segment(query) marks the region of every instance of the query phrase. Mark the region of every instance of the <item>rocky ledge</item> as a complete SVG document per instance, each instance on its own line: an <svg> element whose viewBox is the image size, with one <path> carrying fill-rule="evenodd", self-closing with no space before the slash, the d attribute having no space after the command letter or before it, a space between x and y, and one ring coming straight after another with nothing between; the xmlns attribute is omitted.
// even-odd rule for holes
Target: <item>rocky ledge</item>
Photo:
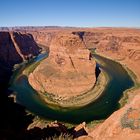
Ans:
<svg viewBox="0 0 140 140"><path fill-rule="evenodd" d="M63 99L67 99L71 97L77 96L87 92L93 87L96 81L95 70L96 64L94 60L92 59L89 51L86 47L82 39L80 36L72 33L58 33L54 38L51 43L49 57L41 62L36 68L29 76L29 82L32 87L36 90L41 93L49 93L58 97L59 98Z"/></svg>

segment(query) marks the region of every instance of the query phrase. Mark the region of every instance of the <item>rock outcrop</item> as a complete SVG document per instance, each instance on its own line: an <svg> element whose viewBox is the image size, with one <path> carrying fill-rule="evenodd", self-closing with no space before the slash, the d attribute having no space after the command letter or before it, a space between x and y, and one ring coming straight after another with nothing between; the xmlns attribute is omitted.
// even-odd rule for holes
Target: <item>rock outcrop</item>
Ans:
<svg viewBox="0 0 140 140"><path fill-rule="evenodd" d="M0 83L1 85L6 85L4 84L8 83L9 78L12 73L13 66L22 62L25 60L32 58L34 56L38 55L40 51L40 49L34 40L31 34L26 34L18 32L0 32L0 67L1 65L0 73ZM4 86L1 86L1 87L2 88Z"/></svg>
<svg viewBox="0 0 140 140"><path fill-rule="evenodd" d="M33 56L35 56L39 54L39 51L40 49L34 40L31 34L25 34L18 32L0 32L0 62L4 64L8 64L10 66L20 63L25 60Z"/></svg>
<svg viewBox="0 0 140 140"><path fill-rule="evenodd" d="M58 33L52 41L50 46L50 50L49 57L42 62L41 63L34 71L29 77L29 81L33 88L37 90L37 91L44 92L52 93L61 97L66 98L79 95L84 93L90 90L94 85L96 80L95 71L95 65L96 67L95 61L90 59L90 53L83 42L78 35L75 35L71 33L65 34Z"/></svg>
<svg viewBox="0 0 140 140"><path fill-rule="evenodd" d="M140 104L139 99L140 101L140 97L138 94L129 104L124 106L124 107L119 110L115 112L106 120L101 124L94 129L91 133L89 133L89 137L95 140L125 140L123 139L132 140L139 140L140 136ZM85 136L85 140L88 139L88 135L86 138ZM80 138L78 139L80 140Z"/></svg>
<svg viewBox="0 0 140 140"><path fill-rule="evenodd" d="M12 32L14 33L9 33L11 34L11 38L14 44L15 48L17 48L17 52L19 49L19 53L20 55L23 59L24 60L29 59L34 56L36 56L40 53L40 49L37 44L34 40L33 36L30 34L25 34L18 32Z"/></svg>
<svg viewBox="0 0 140 140"><path fill-rule="evenodd" d="M53 38L55 34L56 33L49 31L51 32L45 32L41 31L43 32L39 31L34 31L30 32L33 36L36 42L42 47L43 47L43 49L47 50L45 49L49 48L50 45Z"/></svg>

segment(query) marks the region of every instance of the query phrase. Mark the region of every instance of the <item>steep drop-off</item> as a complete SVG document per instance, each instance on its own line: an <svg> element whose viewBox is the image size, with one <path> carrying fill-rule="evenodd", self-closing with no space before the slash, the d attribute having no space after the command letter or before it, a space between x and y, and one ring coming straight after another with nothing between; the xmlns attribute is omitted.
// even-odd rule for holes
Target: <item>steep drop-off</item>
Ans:
<svg viewBox="0 0 140 140"><path fill-rule="evenodd" d="M40 49L37 44L34 40L31 34L26 34L18 32L0 32L0 67L1 65L0 74L0 85L5 85L7 84L10 76L12 72L13 66L31 58L34 56L38 55L40 53ZM1 88L5 88L2 86L1 86Z"/></svg>

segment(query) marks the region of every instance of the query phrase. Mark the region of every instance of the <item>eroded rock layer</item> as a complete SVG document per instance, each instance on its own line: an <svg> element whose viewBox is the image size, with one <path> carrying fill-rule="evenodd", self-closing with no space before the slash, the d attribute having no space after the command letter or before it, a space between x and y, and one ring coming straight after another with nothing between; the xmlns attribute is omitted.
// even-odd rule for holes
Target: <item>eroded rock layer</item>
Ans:
<svg viewBox="0 0 140 140"><path fill-rule="evenodd" d="M31 34L26 34L18 32L0 32L0 62L9 66L13 66L15 64L21 63L22 61L27 59L33 56L35 56L39 54L39 48L37 44L34 40Z"/></svg>
<svg viewBox="0 0 140 140"><path fill-rule="evenodd" d="M42 62L41 63L33 72L29 77L29 81L33 88L37 90L38 91L45 93L46 92L55 94L65 98L82 94L86 92L91 89L94 85L96 80L95 71L95 65L96 67L95 61L90 59L90 53L88 49L86 49L85 45L81 38L77 35L75 35L71 33L64 34L58 33L52 41L50 46L50 50L49 57Z"/></svg>
<svg viewBox="0 0 140 140"><path fill-rule="evenodd" d="M12 74L12 70L15 64L18 64L24 61L25 60L32 58L32 57L37 55L40 53L40 49L37 44L34 40L32 35L31 34L16 32L7 32L1 31L0 34L0 85L1 85L0 89L3 89L4 85L5 86L9 79L11 74Z"/></svg>

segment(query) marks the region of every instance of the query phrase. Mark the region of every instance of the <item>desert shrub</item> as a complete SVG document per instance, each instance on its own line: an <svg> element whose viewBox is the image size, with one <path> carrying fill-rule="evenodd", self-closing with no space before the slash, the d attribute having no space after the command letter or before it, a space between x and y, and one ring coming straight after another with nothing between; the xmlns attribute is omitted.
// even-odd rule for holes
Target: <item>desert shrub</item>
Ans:
<svg viewBox="0 0 140 140"><path fill-rule="evenodd" d="M46 138L46 140L73 140L73 136L72 136L68 134L62 134L59 136L55 136L50 138Z"/></svg>
<svg viewBox="0 0 140 140"><path fill-rule="evenodd" d="M131 112L135 110L136 109L129 108L126 113L125 113L121 119L121 124L123 128L127 128L128 127L132 129L132 130L136 129L140 129L140 118L136 119L132 118L128 118L129 113L133 113ZM136 124L137 124L137 125L136 126Z"/></svg>

